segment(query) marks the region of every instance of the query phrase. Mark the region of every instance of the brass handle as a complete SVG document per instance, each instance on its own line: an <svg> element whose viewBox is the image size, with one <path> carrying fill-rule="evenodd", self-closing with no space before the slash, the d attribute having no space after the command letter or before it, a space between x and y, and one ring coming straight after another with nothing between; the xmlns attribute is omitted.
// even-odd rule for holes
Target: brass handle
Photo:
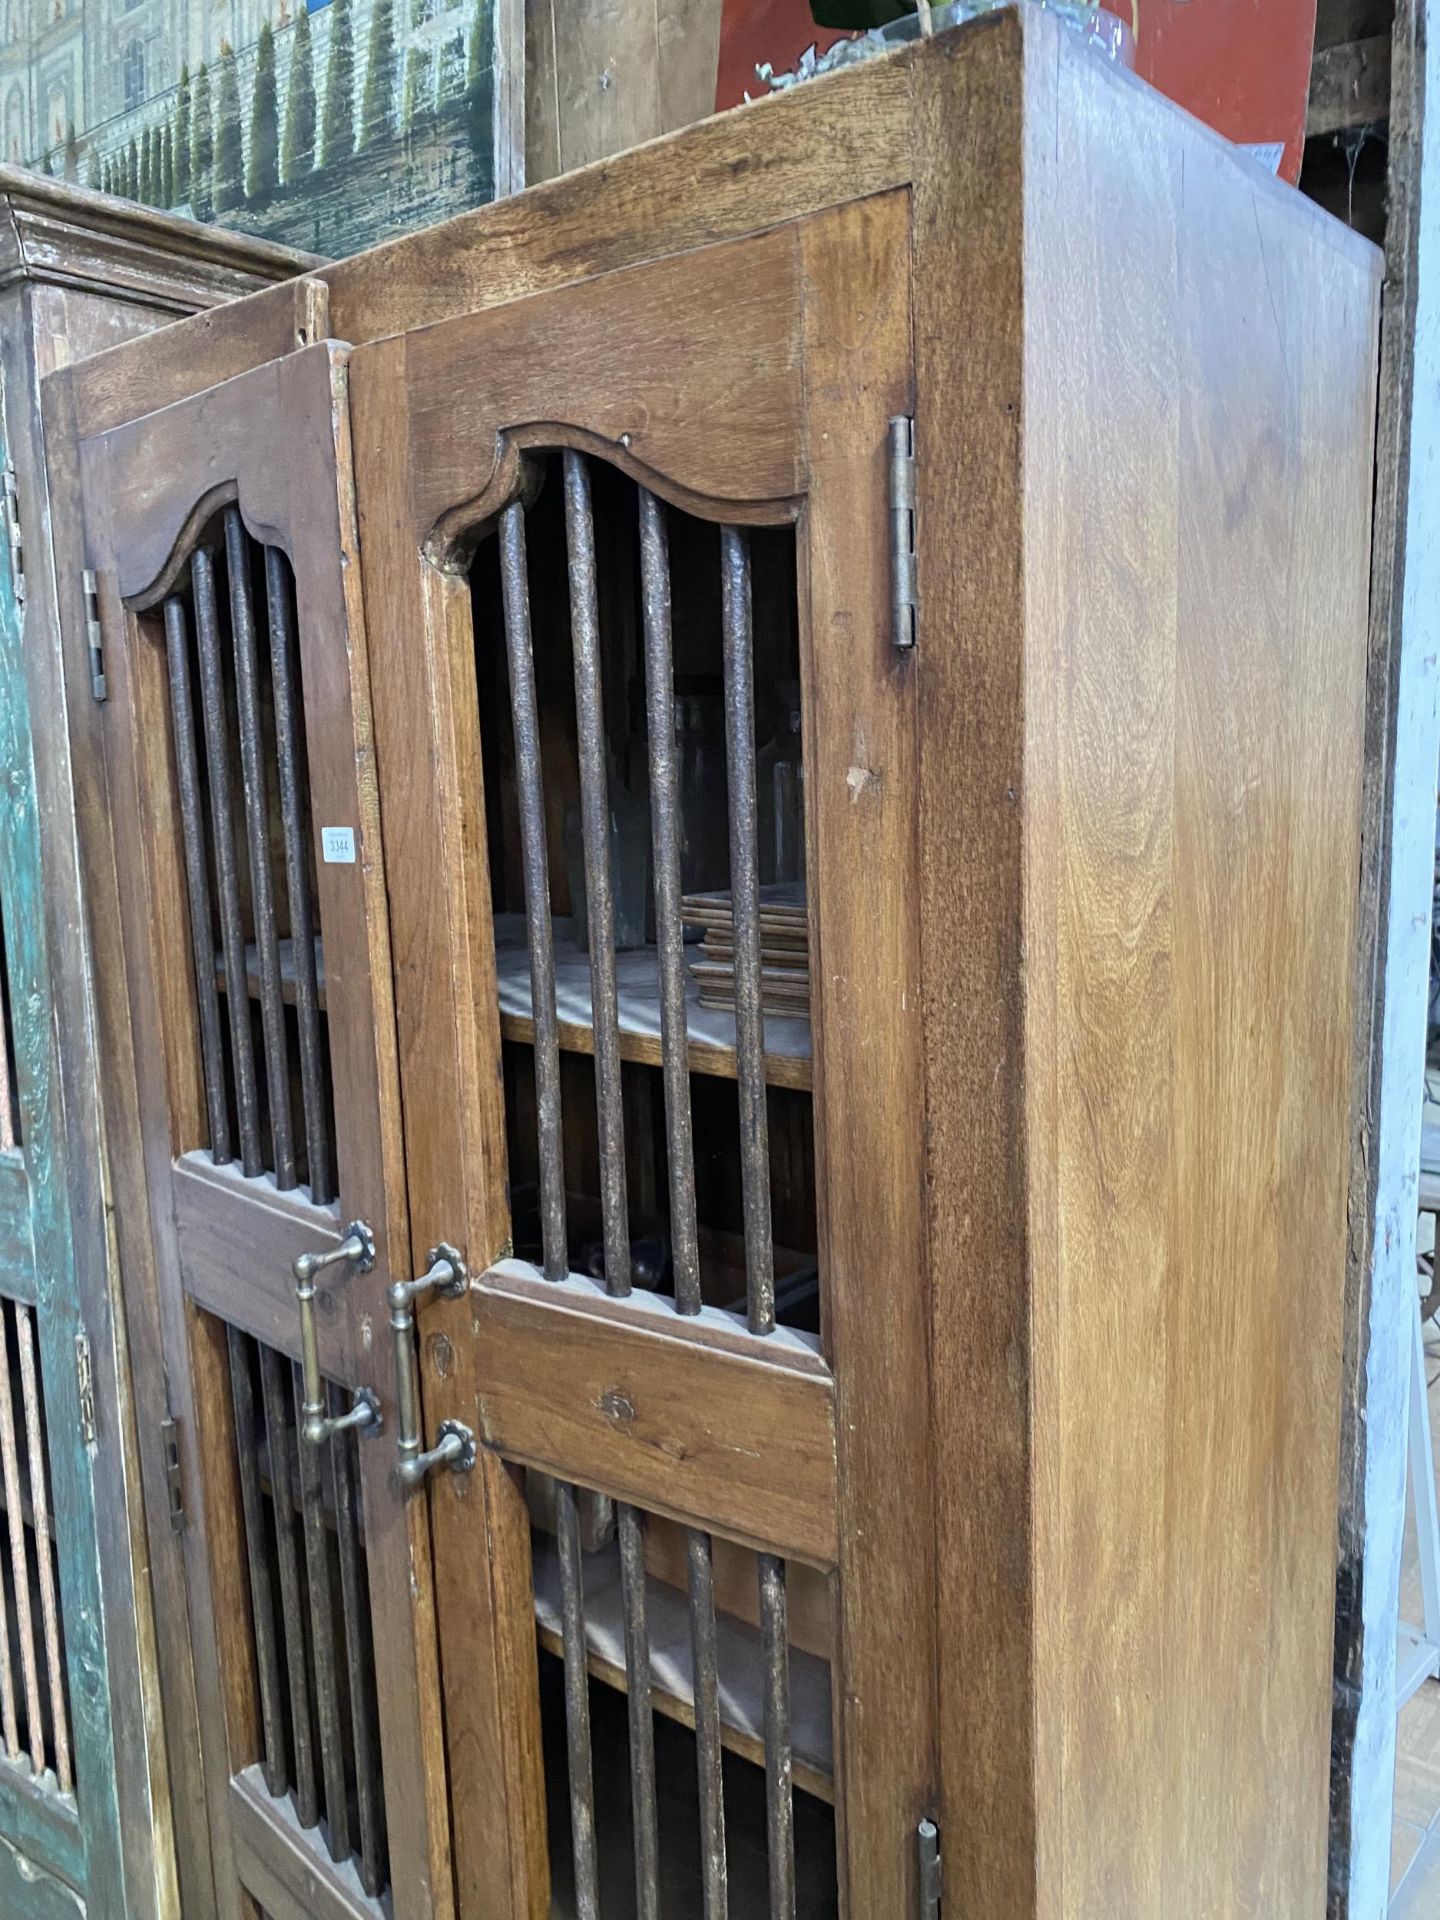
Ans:
<svg viewBox="0 0 1440 1920"><path fill-rule="evenodd" d="M456 1471L467 1471L474 1467L476 1454L473 1432L458 1421L441 1422L435 1447L422 1452L418 1376L414 1348L414 1302L433 1292L445 1297L459 1297L469 1289L469 1275L462 1255L452 1246L441 1242L427 1253L428 1271L414 1279L393 1283L387 1293L395 1350L399 1425L397 1473L402 1487L408 1490L418 1486L435 1467L445 1465Z"/></svg>
<svg viewBox="0 0 1440 1920"><path fill-rule="evenodd" d="M366 1223L357 1220L347 1227L344 1239L327 1251L301 1254L292 1263L300 1321L303 1393L300 1430L304 1442L319 1447L334 1434L351 1430L377 1433L382 1425L379 1400L370 1389L359 1389L347 1415L327 1417L324 1382L320 1366L315 1312L316 1276L332 1266L347 1264L356 1272L369 1272L376 1263L375 1237Z"/></svg>

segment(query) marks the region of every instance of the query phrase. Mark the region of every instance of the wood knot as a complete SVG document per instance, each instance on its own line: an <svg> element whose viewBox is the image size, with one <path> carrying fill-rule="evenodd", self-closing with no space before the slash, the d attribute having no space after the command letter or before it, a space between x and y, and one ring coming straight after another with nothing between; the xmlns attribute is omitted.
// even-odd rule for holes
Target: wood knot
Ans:
<svg viewBox="0 0 1440 1920"><path fill-rule="evenodd" d="M609 1419L618 1424L632 1423L636 1417L636 1411L633 1403L627 1394L621 1389L612 1387L605 1390L599 1396L598 1405L601 1412Z"/></svg>

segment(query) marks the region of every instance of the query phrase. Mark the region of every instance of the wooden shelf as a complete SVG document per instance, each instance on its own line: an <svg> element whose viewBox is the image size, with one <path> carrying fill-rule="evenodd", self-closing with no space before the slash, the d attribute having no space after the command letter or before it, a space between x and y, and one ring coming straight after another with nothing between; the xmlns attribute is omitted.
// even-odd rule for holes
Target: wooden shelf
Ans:
<svg viewBox="0 0 1440 1920"><path fill-rule="evenodd" d="M654 1067L662 1064L658 959L653 946L616 955L621 1058ZM594 1043L589 956L575 945L567 918L554 921L557 1012L561 1050L593 1055ZM508 1040L534 1044L533 1004L524 916L506 914L495 916L496 954L502 1033ZM735 1022L731 1013L701 1008L697 987L687 968L687 1017L690 1071L733 1080L736 1075ZM811 1026L808 1018L765 1016L767 1083L806 1090L812 1087Z"/></svg>
<svg viewBox="0 0 1440 1920"><path fill-rule="evenodd" d="M278 941L282 996L286 1004L294 1004L296 997L296 978L293 941L287 936ZM261 991L257 945L246 943L245 956L248 995L252 999L259 1000ZM326 1005L325 978L321 937L316 935L315 942L318 996L318 1006L322 1011ZM217 951L214 957L215 978L218 991L226 991L226 969L223 951Z"/></svg>
<svg viewBox="0 0 1440 1920"><path fill-rule="evenodd" d="M760 1632L735 1616L719 1613L716 1620L723 1745L763 1768L763 1665ZM790 1679L794 1782L802 1791L834 1804L830 1668L826 1661L791 1646ZM653 1577L647 1581L653 1704L658 1713L694 1728L694 1680L687 1601L683 1593ZM623 1692L627 1690L618 1544L613 1541L605 1550L584 1557L583 1572L588 1668L594 1677ZM552 1537L538 1530L532 1535L536 1617L542 1646L563 1658L558 1550Z"/></svg>

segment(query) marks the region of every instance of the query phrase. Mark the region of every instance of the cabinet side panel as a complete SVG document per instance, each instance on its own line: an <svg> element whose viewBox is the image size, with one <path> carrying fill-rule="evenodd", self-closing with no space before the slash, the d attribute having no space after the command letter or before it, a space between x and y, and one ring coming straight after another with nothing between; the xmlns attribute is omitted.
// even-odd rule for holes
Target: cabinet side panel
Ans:
<svg viewBox="0 0 1440 1920"><path fill-rule="evenodd" d="M1024 1210L1021 831L1023 602L1020 556L1020 26L1011 12L934 42L915 72L914 305L918 481L920 910L927 1156L942 1829L946 1882L964 1910L1003 1920L1034 1914L1031 1472L1027 1226Z"/></svg>
<svg viewBox="0 0 1440 1920"><path fill-rule="evenodd" d="M1025 419L1027 1080L1032 1278L1038 1732L1043 1913L1162 1913L1180 1920L1323 1910L1339 1395L1377 280L1371 264L1203 130L1049 31L1027 34Z"/></svg>

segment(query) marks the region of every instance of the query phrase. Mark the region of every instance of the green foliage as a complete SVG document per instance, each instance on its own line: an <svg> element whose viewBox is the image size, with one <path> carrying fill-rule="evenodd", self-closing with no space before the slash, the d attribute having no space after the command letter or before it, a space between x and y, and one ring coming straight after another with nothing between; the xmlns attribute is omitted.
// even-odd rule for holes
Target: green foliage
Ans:
<svg viewBox="0 0 1440 1920"><path fill-rule="evenodd" d="M308 9L303 0L293 33L281 167L282 178L287 184L306 176L314 165L316 106L312 45Z"/></svg>
<svg viewBox="0 0 1440 1920"><path fill-rule="evenodd" d="M324 167L349 156L354 151L354 73L353 32L349 0L331 0L330 38L319 162Z"/></svg>
<svg viewBox="0 0 1440 1920"><path fill-rule="evenodd" d="M140 192L140 168L137 140L132 136L128 146L126 157L126 173L125 190L126 196L132 200L138 200Z"/></svg>
<svg viewBox="0 0 1440 1920"><path fill-rule="evenodd" d="M491 72L493 65L492 20L489 0L476 0L468 37L467 53L466 94L473 101L483 92L488 95L491 89Z"/></svg>
<svg viewBox="0 0 1440 1920"><path fill-rule="evenodd" d="M412 43L406 51L401 124L404 131L409 131L418 115L422 115L430 109L433 97L432 62L429 49ZM412 27L421 25L426 16L426 0L411 0L410 13Z"/></svg>
<svg viewBox="0 0 1440 1920"><path fill-rule="evenodd" d="M73 182L78 181L79 175L80 151L77 133L74 122L70 120L67 124L64 148L64 174L66 179Z"/></svg>
<svg viewBox="0 0 1440 1920"><path fill-rule="evenodd" d="M217 213L233 211L243 203L245 186L237 65L234 50L228 43L222 43L216 94L214 138L214 206Z"/></svg>
<svg viewBox="0 0 1440 1920"><path fill-rule="evenodd" d="M160 205L168 210L176 204L174 174L172 128L167 121L160 136L161 144L160 173Z"/></svg>
<svg viewBox="0 0 1440 1920"><path fill-rule="evenodd" d="M92 142L89 151L86 170L86 185L92 190L103 190L104 180L103 164L96 147Z"/></svg>
<svg viewBox="0 0 1440 1920"><path fill-rule="evenodd" d="M175 105L173 149L173 205L183 205L189 200L191 191L191 141L192 109L189 71L187 63L182 65Z"/></svg>
<svg viewBox="0 0 1440 1920"><path fill-rule="evenodd" d="M213 183L214 135L209 74L206 65L202 62L195 81L190 158L190 204L196 216L203 220L211 218L214 210Z"/></svg>
<svg viewBox="0 0 1440 1920"><path fill-rule="evenodd" d="M151 130L147 128L142 130L140 138L140 152L138 197L144 204L154 204L155 193Z"/></svg>
<svg viewBox="0 0 1440 1920"><path fill-rule="evenodd" d="M392 107L395 85L395 57L393 0L375 0L372 14L367 69L363 98L358 146L363 150L385 141L392 132Z"/></svg>
<svg viewBox="0 0 1440 1920"><path fill-rule="evenodd" d="M251 104L250 147L246 179L246 194L252 199L268 197L279 184L279 118L274 35L267 19L261 27L258 43L254 85Z"/></svg>

